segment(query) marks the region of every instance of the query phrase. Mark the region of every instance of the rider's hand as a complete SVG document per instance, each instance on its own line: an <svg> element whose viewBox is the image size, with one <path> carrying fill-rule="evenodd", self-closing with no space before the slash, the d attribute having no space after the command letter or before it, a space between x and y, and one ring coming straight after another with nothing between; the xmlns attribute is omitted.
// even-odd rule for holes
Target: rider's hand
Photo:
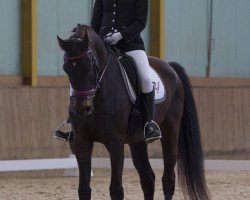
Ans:
<svg viewBox="0 0 250 200"><path fill-rule="evenodd" d="M120 32L116 32L118 33L113 33L112 35L107 37L103 40L106 40L104 41L110 44L114 45L119 42L122 38L122 36Z"/></svg>

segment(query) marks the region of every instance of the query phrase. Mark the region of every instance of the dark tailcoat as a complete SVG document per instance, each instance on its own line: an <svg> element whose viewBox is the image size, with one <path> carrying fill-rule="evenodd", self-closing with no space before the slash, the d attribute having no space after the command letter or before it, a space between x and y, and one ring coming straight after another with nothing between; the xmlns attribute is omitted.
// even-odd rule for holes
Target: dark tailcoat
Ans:
<svg viewBox="0 0 250 200"><path fill-rule="evenodd" d="M116 46L124 52L128 51L137 50L145 50L144 43L142 39L140 34L146 26L148 10L148 0L96 0L95 2L92 20L91 23L92 28L102 37L104 37L109 33L120 32L122 36L122 40L118 42Z"/></svg>

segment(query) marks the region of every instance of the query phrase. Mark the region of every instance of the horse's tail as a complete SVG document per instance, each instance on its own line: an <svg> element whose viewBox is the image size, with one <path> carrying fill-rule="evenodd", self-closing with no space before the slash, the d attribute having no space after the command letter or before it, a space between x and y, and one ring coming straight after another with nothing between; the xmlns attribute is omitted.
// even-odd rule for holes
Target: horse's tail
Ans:
<svg viewBox="0 0 250 200"><path fill-rule="evenodd" d="M170 66L175 70L182 82L184 90L184 107L179 136L178 141L178 158L177 162L178 168L178 175L179 183L185 196L189 196L190 200L209 200L210 198L205 179L204 170L203 154L201 142L200 137L200 131L197 112L195 103L194 98L192 92L192 87L190 83L189 79L182 66L174 62L170 62Z"/></svg>

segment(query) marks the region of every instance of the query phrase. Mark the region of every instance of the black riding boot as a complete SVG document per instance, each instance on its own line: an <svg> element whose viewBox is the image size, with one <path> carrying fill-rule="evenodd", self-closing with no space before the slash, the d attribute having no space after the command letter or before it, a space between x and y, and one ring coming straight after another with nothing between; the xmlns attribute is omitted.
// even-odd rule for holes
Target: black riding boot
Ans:
<svg viewBox="0 0 250 200"><path fill-rule="evenodd" d="M145 117L147 122L146 123L144 127L144 137L146 142L149 143L161 138L161 132L159 127L155 121L153 121L154 117L154 110L155 106L154 101L154 88L153 91L149 93L142 93L143 112L144 116Z"/></svg>
<svg viewBox="0 0 250 200"><path fill-rule="evenodd" d="M54 138L58 139L59 140L72 143L73 141L73 132L71 128L70 120L68 118L68 120L62 123L54 132ZM70 130L68 131L64 131L60 130L61 127L65 125L63 124L67 124Z"/></svg>

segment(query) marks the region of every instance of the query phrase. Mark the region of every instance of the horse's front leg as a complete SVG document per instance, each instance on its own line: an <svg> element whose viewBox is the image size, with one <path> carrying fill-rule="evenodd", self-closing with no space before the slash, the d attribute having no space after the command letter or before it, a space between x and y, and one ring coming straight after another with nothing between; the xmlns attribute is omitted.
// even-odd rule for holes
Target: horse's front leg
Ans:
<svg viewBox="0 0 250 200"><path fill-rule="evenodd" d="M122 177L124 161L124 145L123 141L118 141L120 140L113 139L111 142L105 145L108 151L109 151L111 162L111 181L109 191L110 189L110 195L112 200L123 200L124 196L123 188L122 183Z"/></svg>
<svg viewBox="0 0 250 200"><path fill-rule="evenodd" d="M93 142L88 140L85 140L80 137L77 137L77 134L76 137L74 139L74 146L76 158L78 163L79 173L79 187L78 191L79 197L80 200L90 200L91 198L91 190L90 186L91 172L91 158L93 147Z"/></svg>

